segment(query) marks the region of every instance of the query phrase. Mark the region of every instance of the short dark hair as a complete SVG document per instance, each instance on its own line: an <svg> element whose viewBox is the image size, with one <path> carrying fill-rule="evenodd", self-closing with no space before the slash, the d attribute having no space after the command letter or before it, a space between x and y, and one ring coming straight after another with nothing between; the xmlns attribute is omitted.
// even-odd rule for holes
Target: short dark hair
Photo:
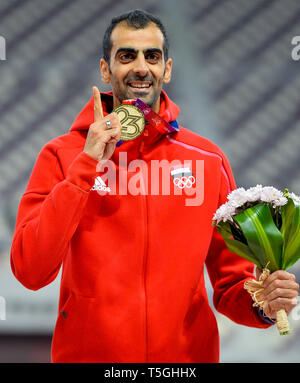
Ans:
<svg viewBox="0 0 300 383"><path fill-rule="evenodd" d="M112 46L111 38L111 34L115 27L121 22L126 21L129 27L137 29L142 29L146 28L149 24L151 22L155 23L162 33L164 38L164 42L163 47L165 62L168 58L169 42L166 30L164 26L159 18L147 12L142 10L137 9L120 15L112 19L110 24L106 30L103 39L103 57L106 62L110 64L110 54Z"/></svg>

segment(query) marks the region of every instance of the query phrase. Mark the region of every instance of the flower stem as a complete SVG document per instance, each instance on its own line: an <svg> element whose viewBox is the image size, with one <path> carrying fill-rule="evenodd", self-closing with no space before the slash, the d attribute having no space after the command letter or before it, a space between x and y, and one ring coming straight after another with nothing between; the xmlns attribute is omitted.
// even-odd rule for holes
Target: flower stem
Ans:
<svg viewBox="0 0 300 383"><path fill-rule="evenodd" d="M280 309L276 314L277 323L277 327L279 331L280 335L286 335L290 333L289 323L287 317L287 315L284 309Z"/></svg>

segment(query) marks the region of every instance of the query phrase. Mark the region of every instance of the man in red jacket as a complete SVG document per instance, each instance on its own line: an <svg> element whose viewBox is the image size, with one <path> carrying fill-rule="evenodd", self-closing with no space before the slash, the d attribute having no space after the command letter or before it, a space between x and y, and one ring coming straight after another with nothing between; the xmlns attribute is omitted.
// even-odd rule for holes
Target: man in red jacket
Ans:
<svg viewBox="0 0 300 383"><path fill-rule="evenodd" d="M204 265L206 265L214 291L213 301L217 310L237 323L264 329L271 325L252 305L252 299L243 287L245 280L253 278L253 265L227 250L223 240L212 224L212 217L218 206L225 202L228 193L236 187L230 166L223 152L210 141L176 124L180 110L161 88L171 80L172 61L168 56L168 42L164 28L158 19L142 11L133 11L112 20L104 38L104 56L101 60L102 81L112 85L112 92L100 94L94 86L94 94L72 125L70 132L47 143L39 154L27 187L20 203L11 252L11 265L16 278L27 288L36 290L52 282L62 266L62 275L58 315L52 345L52 361L57 362L217 362L219 358L219 335L215 317L209 305L204 280ZM139 98L159 115L157 121L176 128L164 131L150 122L136 139L121 142L121 125L119 116L112 111L126 100ZM265 314L273 319L277 310L284 308L289 313L294 306L299 287L293 274L281 271L273 273L267 280L265 289L266 301ZM203 190L203 197L191 200L187 180L182 185L174 180L179 172L195 178L194 190ZM99 168L99 161L112 168L114 175L107 186L104 180L105 171ZM157 186L169 182L171 186L169 193L153 192ZM153 166L159 160L163 172L154 173ZM139 193L130 193L134 184ZM123 192L122 185L128 187L129 192ZM177 162L180 166L168 166Z"/></svg>

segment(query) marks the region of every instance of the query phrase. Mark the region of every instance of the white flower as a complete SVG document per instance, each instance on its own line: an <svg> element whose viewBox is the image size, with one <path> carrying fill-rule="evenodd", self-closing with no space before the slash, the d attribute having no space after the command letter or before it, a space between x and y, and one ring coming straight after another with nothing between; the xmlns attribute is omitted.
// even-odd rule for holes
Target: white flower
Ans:
<svg viewBox="0 0 300 383"><path fill-rule="evenodd" d="M261 192L261 196L260 198L262 202L272 203L277 200L281 200L279 199L283 198L283 193L275 188L271 186L266 186L268 187L263 187Z"/></svg>
<svg viewBox="0 0 300 383"><path fill-rule="evenodd" d="M262 185L257 185L254 187L252 187L246 190L247 196L248 203L249 202L253 202L260 201L261 197L261 193L263 188Z"/></svg>
<svg viewBox="0 0 300 383"><path fill-rule="evenodd" d="M274 207L285 206L283 205L287 204L288 201L286 197L281 197L273 201L273 207L276 208Z"/></svg>
<svg viewBox="0 0 300 383"><path fill-rule="evenodd" d="M271 204L275 208L283 206L287 204L288 200L281 191L271 186L264 187L259 184L254 187L252 187L246 190L242 187L234 190L227 196L228 201L219 207L214 216L212 220L219 222L233 221L232 217L240 212L242 210L240 208L248 202L247 207L255 204L255 202L262 203L262 202ZM288 193L288 197L293 199L293 200L296 205L300 205L300 197L292 193Z"/></svg>
<svg viewBox="0 0 300 383"><path fill-rule="evenodd" d="M230 202L226 202L226 203L220 206L216 212L213 218L214 221L217 221L218 224L221 221L225 222L229 220L232 221L233 221L232 216L236 213L235 208Z"/></svg>
<svg viewBox="0 0 300 383"><path fill-rule="evenodd" d="M300 197L293 193L288 192L288 197L292 199L295 205L300 205Z"/></svg>
<svg viewBox="0 0 300 383"><path fill-rule="evenodd" d="M231 205L237 208L243 205L247 202L247 193L245 189L243 188L239 188L234 190L228 195L228 197L227 198Z"/></svg>

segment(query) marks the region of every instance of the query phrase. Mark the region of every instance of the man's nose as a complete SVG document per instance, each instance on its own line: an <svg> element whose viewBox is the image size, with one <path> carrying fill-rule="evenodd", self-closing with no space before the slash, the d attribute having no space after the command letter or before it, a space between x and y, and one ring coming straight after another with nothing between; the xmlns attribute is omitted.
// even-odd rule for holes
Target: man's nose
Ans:
<svg viewBox="0 0 300 383"><path fill-rule="evenodd" d="M133 70L137 75L138 73L141 77L145 77L148 73L149 69L147 63L143 54L139 54L136 59L134 65L135 63Z"/></svg>

